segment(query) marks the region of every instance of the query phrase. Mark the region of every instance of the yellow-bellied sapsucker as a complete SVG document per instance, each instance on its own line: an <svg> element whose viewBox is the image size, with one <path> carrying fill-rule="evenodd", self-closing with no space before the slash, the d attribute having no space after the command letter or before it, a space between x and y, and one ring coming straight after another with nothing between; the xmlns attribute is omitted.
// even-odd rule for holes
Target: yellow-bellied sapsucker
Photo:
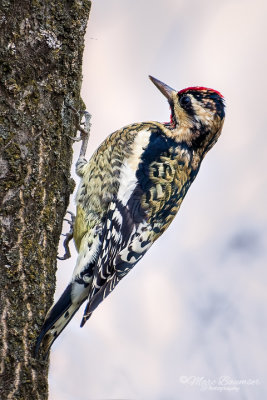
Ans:
<svg viewBox="0 0 267 400"><path fill-rule="evenodd" d="M96 308L143 256L160 235L167 229L177 212L190 186L197 174L204 156L216 142L221 132L224 119L224 101L222 95L217 91L203 87L192 87L177 91L151 76L152 81L168 100L171 110L171 123L148 122L132 124L111 134L99 147L88 163L83 157L78 160L76 169L81 181L76 198L77 206L77 213L74 226L74 240L79 254L71 281L56 304L49 310L37 343L37 350L43 340L46 352L84 301L87 303L81 325L82 327Z"/></svg>

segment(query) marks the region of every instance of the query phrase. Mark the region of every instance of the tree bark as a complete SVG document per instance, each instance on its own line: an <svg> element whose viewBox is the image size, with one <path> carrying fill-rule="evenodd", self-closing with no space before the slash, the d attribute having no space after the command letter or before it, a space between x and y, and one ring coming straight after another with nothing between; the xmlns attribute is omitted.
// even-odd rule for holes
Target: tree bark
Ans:
<svg viewBox="0 0 267 400"><path fill-rule="evenodd" d="M83 109L80 93L82 74L82 59L85 33L91 5L89 0L2 0L0 7L0 41L1 45L0 72L0 221L1 230L0 269L0 399L48 399L48 362L34 359L34 345L47 311L52 304L55 287L56 259L62 224L74 183L70 176L70 169L72 161L72 139L68 136L75 136L75 115L65 104L70 104L77 109Z"/></svg>

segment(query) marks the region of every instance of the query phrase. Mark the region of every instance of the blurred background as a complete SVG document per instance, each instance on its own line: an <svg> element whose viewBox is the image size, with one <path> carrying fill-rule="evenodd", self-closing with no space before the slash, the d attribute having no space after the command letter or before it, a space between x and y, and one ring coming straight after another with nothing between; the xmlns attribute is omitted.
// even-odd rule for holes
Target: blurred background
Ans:
<svg viewBox="0 0 267 400"><path fill-rule="evenodd" d="M82 330L79 326L84 306L54 344L51 353L50 400L130 399L134 400L257 399L267 398L267 361L266 348L267 326L267 198L266 177L267 143L266 123L267 63L266 50L267 26L266 22L267 4L265 0L186 0L143 1L119 0L108 1L98 0L93 3L85 42L82 95L88 111L93 115L88 158L108 134L130 123L153 120L169 121L169 108L165 99L148 79L149 73L178 90L190 86L199 85L213 88L222 92L226 100L226 119L222 135L216 145L204 160L197 178L189 191L173 224L107 299L99 307ZM76 252L72 246L72 259L58 264L57 299L70 279L76 260ZM74 163L78 156L80 144L75 144ZM74 197L69 209L75 211Z"/></svg>

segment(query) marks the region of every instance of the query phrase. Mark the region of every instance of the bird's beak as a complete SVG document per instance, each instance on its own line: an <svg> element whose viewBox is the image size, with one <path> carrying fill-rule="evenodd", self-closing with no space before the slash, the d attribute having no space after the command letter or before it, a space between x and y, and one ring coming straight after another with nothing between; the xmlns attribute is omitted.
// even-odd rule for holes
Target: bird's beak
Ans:
<svg viewBox="0 0 267 400"><path fill-rule="evenodd" d="M149 75L149 77L150 79L161 92L168 100L170 103L172 100L172 93L175 92L176 92L176 90L170 87L159 80Z"/></svg>

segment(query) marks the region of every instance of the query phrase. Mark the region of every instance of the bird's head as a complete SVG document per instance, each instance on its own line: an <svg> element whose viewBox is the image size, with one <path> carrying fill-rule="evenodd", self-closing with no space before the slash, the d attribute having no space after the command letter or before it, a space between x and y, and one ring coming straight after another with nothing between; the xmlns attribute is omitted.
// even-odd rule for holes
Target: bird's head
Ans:
<svg viewBox="0 0 267 400"><path fill-rule="evenodd" d="M218 91L203 87L191 87L178 91L173 89L167 85L153 77L149 76L151 80L167 99L171 109L171 121L165 125L172 131L172 136L176 141L185 143L202 158L215 143L220 135L224 120L225 113L224 110L224 101L223 97Z"/></svg>

